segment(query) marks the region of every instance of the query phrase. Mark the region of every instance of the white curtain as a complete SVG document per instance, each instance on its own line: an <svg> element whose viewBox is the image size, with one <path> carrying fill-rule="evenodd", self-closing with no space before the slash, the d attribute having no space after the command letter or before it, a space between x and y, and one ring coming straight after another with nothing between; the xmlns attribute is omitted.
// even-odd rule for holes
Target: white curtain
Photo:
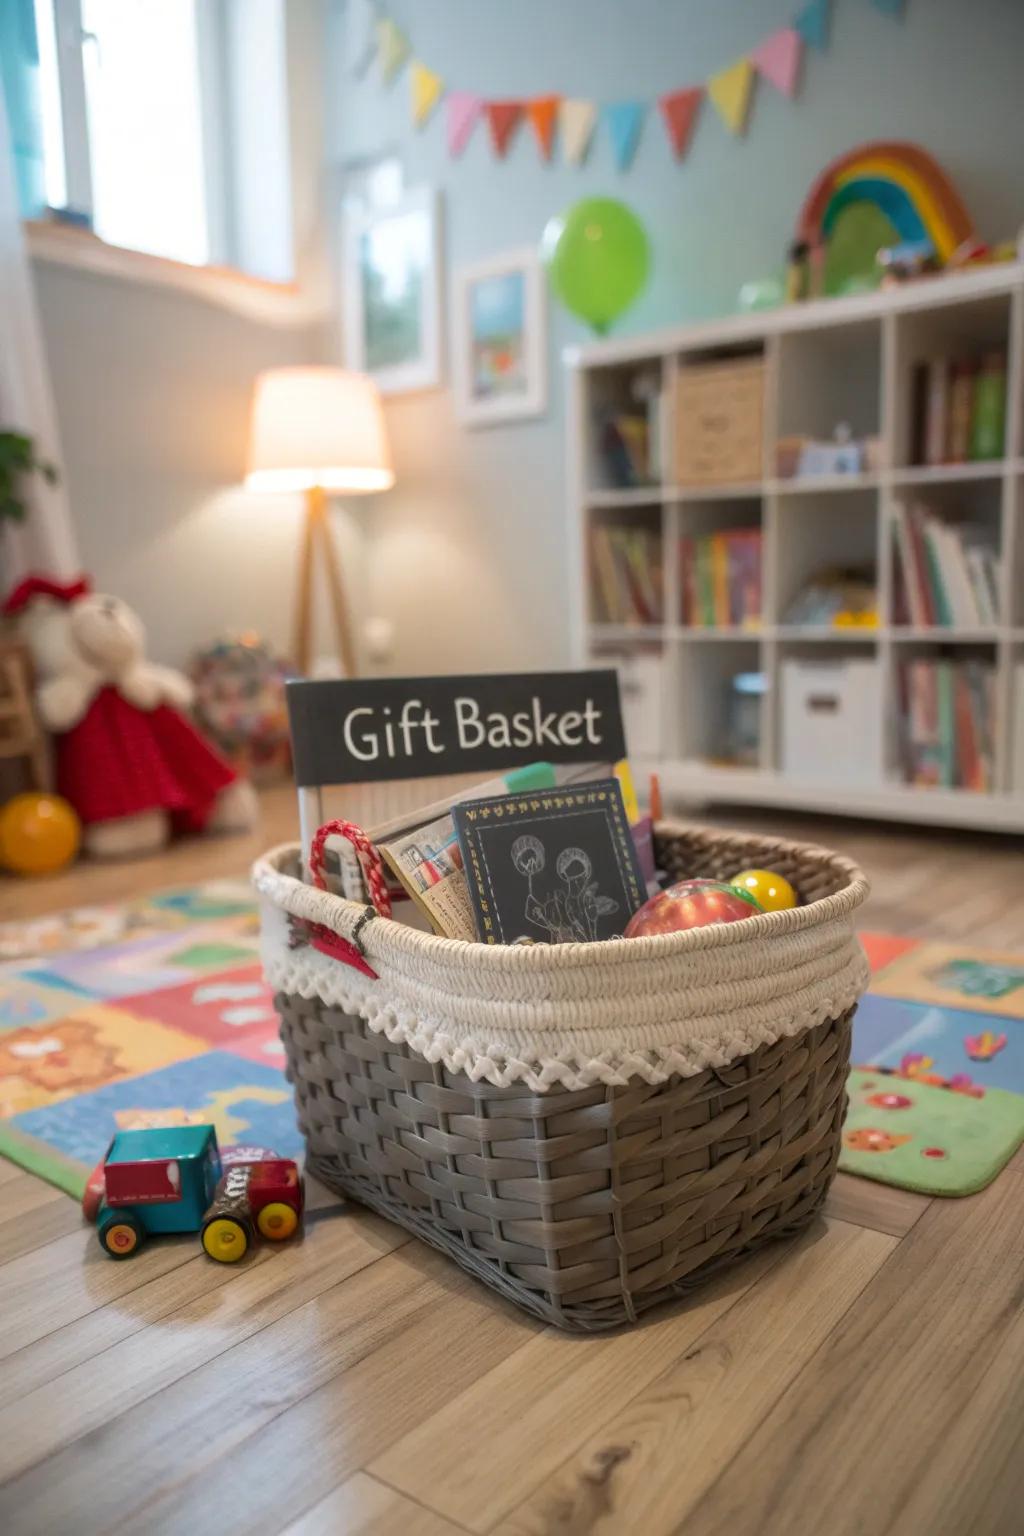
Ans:
<svg viewBox="0 0 1024 1536"><path fill-rule="evenodd" d="M30 511L23 525L5 524L0 552L0 597L30 570L63 578L76 574L80 568L76 541L70 515L54 406L30 266L19 212L8 121L0 76L0 429L20 430L33 437L40 456L58 466L60 483L52 488L38 475L32 476L27 488Z"/></svg>

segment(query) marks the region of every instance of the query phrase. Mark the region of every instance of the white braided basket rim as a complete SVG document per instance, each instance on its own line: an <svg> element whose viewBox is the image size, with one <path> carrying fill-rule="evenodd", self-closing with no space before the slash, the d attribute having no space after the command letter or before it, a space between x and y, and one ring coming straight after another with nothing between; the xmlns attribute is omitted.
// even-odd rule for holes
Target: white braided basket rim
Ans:
<svg viewBox="0 0 1024 1536"><path fill-rule="evenodd" d="M288 915L325 926L350 939L366 907L311 887L283 871L299 854L294 844L274 849L254 864L253 879L262 899L264 965L273 988L363 1017L370 1029L453 1071L503 1087L521 1082L539 1093L556 1084L573 1089L640 1079L652 1084L722 1066L757 1048L847 1013L867 985L867 965L853 929L853 914L869 894L867 880L852 860L813 846L663 823L658 832L728 847L749 863L752 848L768 868L773 854L799 855L825 867L842 883L836 893L794 909L685 932L607 943L493 947L440 937L387 920L365 922L358 937L377 980L308 947L295 948L290 941Z"/></svg>

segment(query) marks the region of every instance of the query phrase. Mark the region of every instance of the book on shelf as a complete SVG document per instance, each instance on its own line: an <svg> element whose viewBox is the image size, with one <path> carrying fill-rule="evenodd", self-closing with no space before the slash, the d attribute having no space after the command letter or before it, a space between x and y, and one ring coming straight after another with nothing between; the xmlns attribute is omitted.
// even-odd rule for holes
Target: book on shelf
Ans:
<svg viewBox="0 0 1024 1536"><path fill-rule="evenodd" d="M663 618L662 546L660 533L651 528L595 523L591 531L593 617L597 623L650 626L660 624Z"/></svg>
<svg viewBox="0 0 1024 1536"><path fill-rule="evenodd" d="M744 628L753 629L760 627L762 600L762 534L760 528L744 528L707 535L682 538L680 548L680 576L682 623L688 627Z"/></svg>
<svg viewBox="0 0 1024 1536"><path fill-rule="evenodd" d="M980 524L948 521L919 503L897 505L893 513L894 576L894 621L918 627L966 628L995 626L999 621L1000 560L990 531Z"/></svg>
<svg viewBox="0 0 1024 1536"><path fill-rule="evenodd" d="M910 463L929 466L986 461L999 458L1004 450L1006 394L1006 357L996 350L980 359L942 356L915 364L911 382Z"/></svg>
<svg viewBox="0 0 1024 1536"><path fill-rule="evenodd" d="M993 789L995 670L990 663L975 660L958 662L925 658L909 660L900 668L900 688L903 718L903 781L917 786L985 792Z"/></svg>

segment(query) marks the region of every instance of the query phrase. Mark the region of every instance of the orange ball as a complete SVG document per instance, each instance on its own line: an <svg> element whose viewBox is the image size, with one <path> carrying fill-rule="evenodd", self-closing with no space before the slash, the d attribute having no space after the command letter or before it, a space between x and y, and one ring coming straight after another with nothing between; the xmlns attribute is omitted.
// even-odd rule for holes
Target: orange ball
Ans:
<svg viewBox="0 0 1024 1536"><path fill-rule="evenodd" d="M80 844L81 824L72 806L60 796L37 793L24 793L14 797L0 811L0 865L12 872L26 876L54 873L74 860Z"/></svg>

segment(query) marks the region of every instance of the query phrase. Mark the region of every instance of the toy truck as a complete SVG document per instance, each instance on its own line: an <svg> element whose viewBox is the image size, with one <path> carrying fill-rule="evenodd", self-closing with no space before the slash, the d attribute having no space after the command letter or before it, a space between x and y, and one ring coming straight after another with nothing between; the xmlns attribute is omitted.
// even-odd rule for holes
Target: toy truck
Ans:
<svg viewBox="0 0 1024 1536"><path fill-rule="evenodd" d="M267 1239L280 1242L295 1233L303 1211L303 1183L296 1163L253 1148L246 1148L224 1168L212 1125L118 1132L89 1182L82 1202L86 1215L96 1220L98 1240L106 1253L117 1260L133 1256L150 1234L199 1231L204 1252L219 1262L235 1262L243 1257L259 1232Z"/></svg>

